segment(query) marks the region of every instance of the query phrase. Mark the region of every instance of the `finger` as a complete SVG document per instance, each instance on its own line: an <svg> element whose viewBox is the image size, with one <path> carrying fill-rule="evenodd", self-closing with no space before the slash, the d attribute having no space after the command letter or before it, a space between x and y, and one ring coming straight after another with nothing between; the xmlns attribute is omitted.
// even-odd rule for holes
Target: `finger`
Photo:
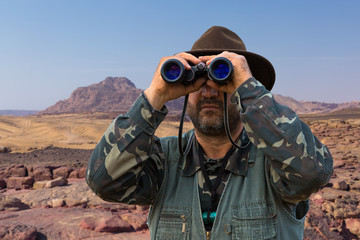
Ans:
<svg viewBox="0 0 360 240"><path fill-rule="evenodd" d="M211 62L211 61L217 57L219 56L217 55L209 55L207 56L200 56L199 59L203 62L205 62L208 66Z"/></svg>
<svg viewBox="0 0 360 240"><path fill-rule="evenodd" d="M184 64L185 68L189 70L191 67L189 63L190 62L196 65L200 63L202 61L193 55L185 52L182 52L177 54L174 56L179 57L179 60Z"/></svg>

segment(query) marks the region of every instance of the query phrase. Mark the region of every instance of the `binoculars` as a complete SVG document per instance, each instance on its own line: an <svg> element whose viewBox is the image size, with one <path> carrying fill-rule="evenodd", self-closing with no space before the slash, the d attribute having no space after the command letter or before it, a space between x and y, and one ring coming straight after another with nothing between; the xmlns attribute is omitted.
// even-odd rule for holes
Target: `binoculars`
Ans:
<svg viewBox="0 0 360 240"><path fill-rule="evenodd" d="M191 70L186 70L184 65L180 61L176 59L170 59L165 62L162 66L161 71L161 75L164 80L169 83L183 83L185 86L193 82L197 79L205 74L208 74L208 77L216 83L220 85L225 85L231 80L233 72L233 66L230 60L223 57L219 57L214 59L208 67L205 63L201 62L195 66L191 66Z"/></svg>

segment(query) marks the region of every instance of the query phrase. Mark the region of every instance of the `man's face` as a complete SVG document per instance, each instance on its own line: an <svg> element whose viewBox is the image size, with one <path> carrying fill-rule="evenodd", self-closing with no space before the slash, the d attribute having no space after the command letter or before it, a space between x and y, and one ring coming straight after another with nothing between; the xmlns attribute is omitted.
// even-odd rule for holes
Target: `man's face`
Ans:
<svg viewBox="0 0 360 240"><path fill-rule="evenodd" d="M226 136L223 113L223 93L216 90L210 87L206 83L197 91L189 94L189 98L188 103L187 112L196 129L204 135L213 136ZM230 96L228 94L228 108L229 122L230 130L233 130L241 124L240 116L239 112L234 105L229 103Z"/></svg>

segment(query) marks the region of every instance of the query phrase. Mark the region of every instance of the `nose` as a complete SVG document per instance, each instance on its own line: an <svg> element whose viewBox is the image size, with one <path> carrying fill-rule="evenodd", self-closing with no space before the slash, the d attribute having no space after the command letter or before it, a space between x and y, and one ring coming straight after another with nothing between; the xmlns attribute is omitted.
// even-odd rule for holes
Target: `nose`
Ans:
<svg viewBox="0 0 360 240"><path fill-rule="evenodd" d="M213 88L209 86L205 83L201 88L201 92L203 97L208 98L217 97L219 96L219 92Z"/></svg>

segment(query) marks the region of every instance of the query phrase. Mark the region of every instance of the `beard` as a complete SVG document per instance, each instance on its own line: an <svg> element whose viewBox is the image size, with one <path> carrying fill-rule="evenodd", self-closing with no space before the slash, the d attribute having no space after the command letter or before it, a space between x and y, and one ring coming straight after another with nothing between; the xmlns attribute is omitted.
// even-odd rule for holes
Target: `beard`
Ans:
<svg viewBox="0 0 360 240"><path fill-rule="evenodd" d="M188 109L187 113L192 122L194 126L201 134L214 137L224 137L226 136L224 120L223 102L217 99L211 98L206 98L201 100L195 105L188 103ZM228 110L229 128L232 133L239 125L241 121L240 117L240 113L234 104L228 103ZM219 108L215 111L201 111L203 104L212 104L217 106Z"/></svg>

